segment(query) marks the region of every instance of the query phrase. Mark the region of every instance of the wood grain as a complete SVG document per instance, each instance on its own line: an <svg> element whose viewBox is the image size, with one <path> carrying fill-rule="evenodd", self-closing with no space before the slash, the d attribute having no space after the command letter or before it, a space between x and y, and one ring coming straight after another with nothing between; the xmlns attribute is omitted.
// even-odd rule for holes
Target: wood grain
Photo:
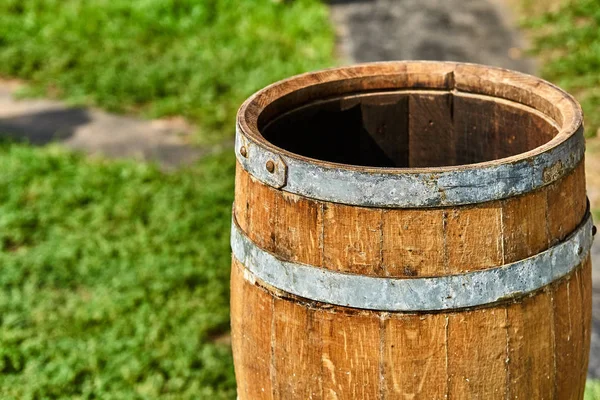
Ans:
<svg viewBox="0 0 600 400"><path fill-rule="evenodd" d="M350 318L342 313L330 312L320 312L315 315L322 327L323 398L332 400L353 399L378 399L380 392L380 317L373 313L355 314Z"/></svg>
<svg viewBox="0 0 600 400"><path fill-rule="evenodd" d="M574 207L574 213L575 227L582 223L588 209L586 191L585 164L585 159L583 158L573 172L573 185L574 189L572 194Z"/></svg>
<svg viewBox="0 0 600 400"><path fill-rule="evenodd" d="M378 209L355 207L338 204L329 203L324 206L323 215L323 262L325 267L340 271L356 273L367 275L382 275L381 246L382 238L381 225L382 211Z"/></svg>
<svg viewBox="0 0 600 400"><path fill-rule="evenodd" d="M393 314L385 320L384 328L385 346L384 355L385 359L384 364L385 399L445 399L448 391L447 382L447 345L446 341L447 327L447 316L443 314Z"/></svg>
<svg viewBox="0 0 600 400"><path fill-rule="evenodd" d="M409 167L409 135L408 131L409 107L408 95L394 96L368 97L361 103L362 117L362 124L368 135L364 136L360 144L360 152L365 155L362 159L366 165L377 166L381 165L399 167Z"/></svg>
<svg viewBox="0 0 600 400"><path fill-rule="evenodd" d="M508 371L509 377L508 394L510 399L552 399L554 392L554 352L553 321L552 317L553 309L550 290L544 290L537 294L507 307L508 331Z"/></svg>
<svg viewBox="0 0 600 400"><path fill-rule="evenodd" d="M498 130L496 117L498 105L497 103L463 96L454 96L454 128L456 132L456 136L455 156L457 164L469 164L492 160L496 158L497 152L497 144L501 138Z"/></svg>
<svg viewBox="0 0 600 400"><path fill-rule="evenodd" d="M237 392L243 396L246 396L247 391L247 372L244 357L244 346L248 344L243 338L243 326L242 322L243 318L244 288L244 281L242 273L244 267L240 265L239 261L232 257L231 273L230 278L230 313L231 327L232 349L235 373L237 384Z"/></svg>
<svg viewBox="0 0 600 400"><path fill-rule="evenodd" d="M454 209L448 213L446 239L448 266L448 275L503 265L502 236L502 209L500 203L496 202L489 205L482 205L482 207Z"/></svg>
<svg viewBox="0 0 600 400"><path fill-rule="evenodd" d="M384 210L382 218L383 235L382 250L383 263L386 274L393 277L438 276L446 275L445 256L446 251L444 239L444 211L439 209L433 210L406 210Z"/></svg>
<svg viewBox="0 0 600 400"><path fill-rule="evenodd" d="M456 141L453 117L453 94L418 93L410 96L409 105L409 130L410 134L409 145L409 167L428 167L457 164L456 153Z"/></svg>
<svg viewBox="0 0 600 400"><path fill-rule="evenodd" d="M579 269L568 278L554 285L554 296L553 300L554 310L554 330L556 359L555 363L556 371L555 384L555 397L562 400L579 399L581 380L581 371L583 362L582 355L583 326L582 311L581 277Z"/></svg>
<svg viewBox="0 0 600 400"><path fill-rule="evenodd" d="M580 374L580 380L579 385L581 389L580 398L582 397L583 392L585 389L589 360L592 329L592 261L590 256L588 256L582 265L581 274L582 308L581 312L582 318L582 330L583 336L581 349L582 349L581 367Z"/></svg>
<svg viewBox="0 0 600 400"><path fill-rule="evenodd" d="M286 260L318 266L322 265L321 237L322 233L322 207L318 202L283 192L279 192L276 201L276 223L270 228L274 233L274 252Z"/></svg>
<svg viewBox="0 0 600 400"><path fill-rule="evenodd" d="M507 330L506 311L503 305L495 308L473 310L449 314L448 335L448 357L449 399L483 399L488 400L505 399L508 381L508 376L506 364L508 358L507 349Z"/></svg>
<svg viewBox="0 0 600 400"><path fill-rule="evenodd" d="M275 237L274 228L278 222L276 219L277 213L277 200L280 196L280 192L266 185L261 184L252 177L248 178L252 182L247 189L247 198L249 202L248 213L248 229L245 231L249 238L262 248L271 252L275 251Z"/></svg>
<svg viewBox="0 0 600 400"><path fill-rule="evenodd" d="M507 306L508 338L508 398L513 399L535 398L540 399L552 399L554 392L554 370L555 358L554 353L553 314L552 291L545 289ZM547 206L547 198L544 190L508 199L503 202L502 214L505 263L518 261L543 251L548 247Z"/></svg>
<svg viewBox="0 0 600 400"><path fill-rule="evenodd" d="M262 289L245 280L240 266L234 263L232 274L233 286L236 290L236 294L232 298L232 318L232 322L235 326L233 339L234 354L236 365L236 377L238 384L238 395L240 400L266 400L273 399L273 389L271 381L272 357L272 332L273 300L272 296Z"/></svg>
<svg viewBox="0 0 600 400"><path fill-rule="evenodd" d="M250 200L248 196L247 190L251 187L250 182L250 176L242 167L239 162L236 161L235 190L235 198L233 212L236 220L242 231L248 231L248 209L250 205Z"/></svg>
<svg viewBox="0 0 600 400"><path fill-rule="evenodd" d="M547 194L548 214L547 219L548 223L549 237L552 245L562 240L574 230L582 220L586 209L584 167L584 163L580 163L576 169L558 181L550 185L546 190Z"/></svg>
<svg viewBox="0 0 600 400"><path fill-rule="evenodd" d="M275 375L274 389L276 399L323 399L321 376L321 328L314 316L315 311L308 309L306 305L283 299L274 299L274 338L273 359Z"/></svg>
<svg viewBox="0 0 600 400"><path fill-rule="evenodd" d="M542 251L548 248L547 225L546 227L547 206L546 193L543 191L528 193L527 195L510 198L503 202L502 211L504 263L511 263L529 257Z"/></svg>

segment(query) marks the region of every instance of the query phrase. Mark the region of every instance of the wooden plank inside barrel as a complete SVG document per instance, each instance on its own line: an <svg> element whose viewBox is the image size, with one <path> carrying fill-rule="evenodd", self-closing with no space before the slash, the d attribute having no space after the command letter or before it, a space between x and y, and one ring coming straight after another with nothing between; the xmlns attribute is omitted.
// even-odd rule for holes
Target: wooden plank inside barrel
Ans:
<svg viewBox="0 0 600 400"><path fill-rule="evenodd" d="M239 399L431 399L582 398L589 350L591 220L585 202L582 113L577 103L566 93L537 78L504 70L456 63L392 62L343 68L301 75L273 85L250 97L238 114L236 153L238 161L232 235L232 338Z"/></svg>

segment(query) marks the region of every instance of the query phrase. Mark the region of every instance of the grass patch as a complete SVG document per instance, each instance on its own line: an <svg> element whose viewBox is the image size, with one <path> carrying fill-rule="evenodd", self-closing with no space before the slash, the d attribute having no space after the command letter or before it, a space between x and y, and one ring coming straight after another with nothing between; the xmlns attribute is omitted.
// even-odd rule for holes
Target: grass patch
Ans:
<svg viewBox="0 0 600 400"><path fill-rule="evenodd" d="M112 111L140 112L151 117L182 115L201 126L200 140L212 140L232 135L235 111L243 100L254 91L276 80L298 73L332 65L334 34L329 24L327 7L318 0L277 1L273 0L99 0L1 0L0 5L0 75L26 79L31 84L29 94L51 94L68 99L72 103L100 106Z"/></svg>
<svg viewBox="0 0 600 400"><path fill-rule="evenodd" d="M166 175L150 165L122 162L91 161L55 147L40 149L18 144L1 144L0 149L0 264L0 341L0 398L5 399L235 399L235 387L230 346L217 338L229 331L228 283L230 257L228 240L235 160L230 154L211 156L193 168Z"/></svg>
<svg viewBox="0 0 600 400"><path fill-rule="evenodd" d="M600 400L600 380L588 380L587 384L586 385L585 395L584 399L587 400Z"/></svg>
<svg viewBox="0 0 600 400"><path fill-rule="evenodd" d="M600 209L592 209L591 212L593 217L595 221L600 221Z"/></svg>
<svg viewBox="0 0 600 400"><path fill-rule="evenodd" d="M226 339L229 331L229 225L233 197L234 157L229 152L207 158L195 166L167 175L147 163L91 161L53 146L40 149L21 144L0 143L0 257L0 399L235 399L235 387L231 351ZM111 111L140 113L149 117L180 115L199 125L198 141L211 143L233 135L235 110L250 93L272 82L290 75L333 65L334 36L326 5L317 0L278 1L274 0L0 0L0 76L22 78L29 84L25 94L60 97L73 104L99 106Z"/></svg>
<svg viewBox="0 0 600 400"><path fill-rule="evenodd" d="M530 1L522 8L525 12L526 20L524 25L529 31L534 42L533 50L540 58L542 75L573 94L581 102L586 118L587 137L595 136L600 126L600 47L600 8L597 0L590 0L552 1L554 11L539 13L533 5L526 6Z"/></svg>

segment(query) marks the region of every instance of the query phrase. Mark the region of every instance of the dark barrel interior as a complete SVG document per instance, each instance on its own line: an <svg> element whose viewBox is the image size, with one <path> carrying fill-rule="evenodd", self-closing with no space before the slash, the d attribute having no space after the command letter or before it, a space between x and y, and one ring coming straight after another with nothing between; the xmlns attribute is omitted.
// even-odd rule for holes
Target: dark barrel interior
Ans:
<svg viewBox="0 0 600 400"><path fill-rule="evenodd" d="M278 115L270 120L259 123L259 129L264 138L280 148L299 155L325 161L362 166L383 167L429 167L462 165L495 160L523 153L547 143L558 133L558 127L554 121L532 108L513 102L486 96L455 92L431 91L399 91L362 94L317 101Z"/></svg>

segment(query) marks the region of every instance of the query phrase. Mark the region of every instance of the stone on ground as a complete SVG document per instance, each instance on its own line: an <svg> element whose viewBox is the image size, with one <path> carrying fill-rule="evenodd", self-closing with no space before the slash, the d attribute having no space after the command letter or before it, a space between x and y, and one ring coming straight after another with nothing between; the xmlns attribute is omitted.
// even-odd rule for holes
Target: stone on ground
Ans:
<svg viewBox="0 0 600 400"><path fill-rule="evenodd" d="M117 115L94 109L71 107L60 101L44 99L17 99L14 95L20 86L17 82L0 81L0 136L8 136L18 140L25 140L35 145L41 145L53 142L59 142L69 148L90 154L116 158L132 158L140 160L157 162L165 170L192 163L207 151L190 145L188 140L193 128L180 119L144 120L132 117Z"/></svg>

